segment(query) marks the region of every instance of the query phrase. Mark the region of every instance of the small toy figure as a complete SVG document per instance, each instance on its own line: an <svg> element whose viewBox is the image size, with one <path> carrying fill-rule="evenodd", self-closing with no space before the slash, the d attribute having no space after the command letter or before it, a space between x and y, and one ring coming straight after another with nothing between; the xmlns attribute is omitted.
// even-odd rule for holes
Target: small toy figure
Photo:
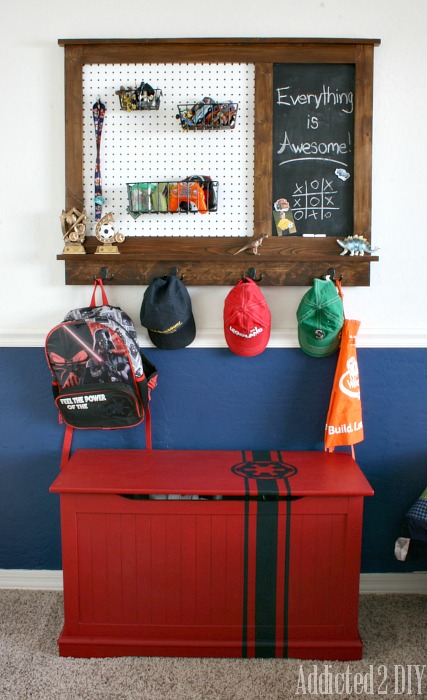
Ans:
<svg viewBox="0 0 427 700"><path fill-rule="evenodd" d="M255 255L260 255L259 248L267 237L268 239L268 234L264 233L257 238L249 242L233 254L236 255L241 252L247 250Z"/></svg>
<svg viewBox="0 0 427 700"><path fill-rule="evenodd" d="M220 114L220 118L222 125L234 127L236 119L237 111L237 104L230 103L222 106L222 109Z"/></svg>
<svg viewBox="0 0 427 700"><path fill-rule="evenodd" d="M181 123L181 126L185 127L189 127L194 126L194 112L192 109L188 108L186 109L180 110L180 113L176 115L176 119L180 119Z"/></svg>
<svg viewBox="0 0 427 700"><path fill-rule="evenodd" d="M136 95L137 99L138 109L146 109L150 107L154 100L155 90L147 83L141 82L140 86L136 91Z"/></svg>
<svg viewBox="0 0 427 700"><path fill-rule="evenodd" d="M112 253L117 254L119 253L117 246L111 244L116 243L121 243L126 239L123 233L115 232L112 223L114 220L113 214L110 212L97 222L95 229L95 233L96 237L103 245L97 247L96 252L98 254Z"/></svg>
<svg viewBox="0 0 427 700"><path fill-rule="evenodd" d="M347 237L342 241L337 238L337 242L344 250L339 255L344 255L350 252L350 256L362 256L366 253L371 255L379 249L378 247L372 248L367 240L364 237L357 235Z"/></svg>
<svg viewBox="0 0 427 700"><path fill-rule="evenodd" d="M127 89L122 85L119 90L114 93L119 96L120 106L122 110L126 110L128 112L132 111L133 108L132 103L131 96L134 91L129 88Z"/></svg>
<svg viewBox="0 0 427 700"><path fill-rule="evenodd" d="M237 110L234 105L230 102L220 104L216 105L210 114L206 118L206 123L211 122L213 126L220 128L223 127L233 127L234 125Z"/></svg>
<svg viewBox="0 0 427 700"><path fill-rule="evenodd" d="M60 218L64 243L65 241L64 253L77 253L84 254L85 250L82 244L85 239L87 216L85 211L81 212L74 207L66 212L63 210Z"/></svg>
<svg viewBox="0 0 427 700"><path fill-rule="evenodd" d="M214 99L210 97L204 97L201 101L194 105L193 109L194 113L194 119L196 124L201 124L205 123L205 119L208 114L212 111L214 105L216 104Z"/></svg>

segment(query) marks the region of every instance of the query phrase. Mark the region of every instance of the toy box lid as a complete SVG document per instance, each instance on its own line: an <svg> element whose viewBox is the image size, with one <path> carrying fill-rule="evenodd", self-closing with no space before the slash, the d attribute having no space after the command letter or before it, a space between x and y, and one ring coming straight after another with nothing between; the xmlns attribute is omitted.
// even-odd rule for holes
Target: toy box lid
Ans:
<svg viewBox="0 0 427 700"><path fill-rule="evenodd" d="M250 497L267 495L284 497L295 496L364 496L373 495L373 491L359 467L349 454L337 452L302 451L194 450L114 450L82 449L75 452L49 489L54 493L73 493L179 495Z"/></svg>

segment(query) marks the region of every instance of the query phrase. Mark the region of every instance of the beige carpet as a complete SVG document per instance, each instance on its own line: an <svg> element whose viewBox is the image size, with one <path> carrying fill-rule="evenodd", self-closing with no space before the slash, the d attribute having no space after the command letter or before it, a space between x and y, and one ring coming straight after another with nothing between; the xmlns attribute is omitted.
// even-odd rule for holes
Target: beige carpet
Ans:
<svg viewBox="0 0 427 700"><path fill-rule="evenodd" d="M362 595L360 605L360 632L364 642L364 659L359 662L321 662L290 660L231 660L138 658L96 659L71 659L58 657L56 641L62 627L62 593L46 591L0 590L0 700L286 700L299 697L356 698L404 698L410 689L414 697L427 698L427 667L418 686L416 672L421 672L423 664L427 664L427 596L411 595ZM332 673L326 686L320 676L326 670ZM318 679L317 690L314 684L316 671Z"/></svg>

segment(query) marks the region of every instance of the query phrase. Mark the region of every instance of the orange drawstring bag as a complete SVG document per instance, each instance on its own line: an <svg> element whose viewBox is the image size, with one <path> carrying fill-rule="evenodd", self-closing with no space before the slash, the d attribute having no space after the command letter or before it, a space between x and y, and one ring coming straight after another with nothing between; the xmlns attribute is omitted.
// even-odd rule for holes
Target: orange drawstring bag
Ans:
<svg viewBox="0 0 427 700"><path fill-rule="evenodd" d="M326 423L324 443L326 451L333 452L336 446L351 446L351 451L354 459L354 450L353 445L362 441L364 437L360 391L359 374L356 349L356 339L361 321L344 319L340 348Z"/></svg>

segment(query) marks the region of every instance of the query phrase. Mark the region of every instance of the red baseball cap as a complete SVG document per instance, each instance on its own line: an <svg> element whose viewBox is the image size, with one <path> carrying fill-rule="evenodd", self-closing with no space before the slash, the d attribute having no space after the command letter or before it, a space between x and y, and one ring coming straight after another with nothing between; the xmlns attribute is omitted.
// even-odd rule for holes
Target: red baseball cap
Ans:
<svg viewBox="0 0 427 700"><path fill-rule="evenodd" d="M229 349L237 355L246 356L253 356L262 352L266 347L270 338L271 326L271 315L265 299L257 284L251 278L243 277L227 295L224 306L224 328L225 338Z"/></svg>

